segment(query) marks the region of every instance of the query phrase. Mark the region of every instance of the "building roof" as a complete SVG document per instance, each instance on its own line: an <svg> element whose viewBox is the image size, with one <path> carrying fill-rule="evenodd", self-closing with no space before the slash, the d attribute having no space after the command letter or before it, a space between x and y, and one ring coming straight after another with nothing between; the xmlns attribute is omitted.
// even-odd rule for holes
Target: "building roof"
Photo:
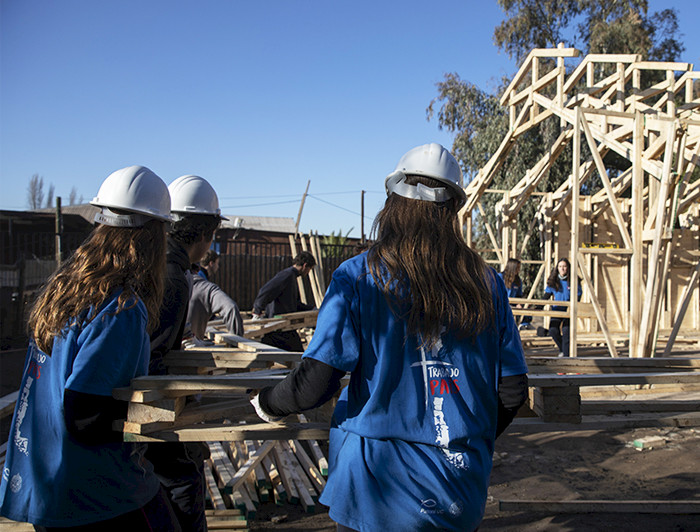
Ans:
<svg viewBox="0 0 700 532"><path fill-rule="evenodd" d="M245 216L238 215L224 214L229 220L222 221L221 228L236 229L244 229L294 234L295 230L295 222L293 218L281 217Z"/></svg>
<svg viewBox="0 0 700 532"><path fill-rule="evenodd" d="M295 219L287 217L271 217L228 214L223 215L229 219L222 222L221 228L230 229L243 229L274 232L293 234L295 231ZM78 214L92 224L95 216L99 209L93 205L87 204L78 204L80 205L63 206L61 207L63 214ZM47 208L28 212L43 213L54 213L56 208Z"/></svg>

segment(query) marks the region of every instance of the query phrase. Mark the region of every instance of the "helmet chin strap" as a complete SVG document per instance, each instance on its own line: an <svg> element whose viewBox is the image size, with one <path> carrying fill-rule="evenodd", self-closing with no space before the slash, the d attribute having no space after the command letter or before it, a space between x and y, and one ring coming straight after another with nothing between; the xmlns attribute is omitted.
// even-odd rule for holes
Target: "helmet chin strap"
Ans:
<svg viewBox="0 0 700 532"><path fill-rule="evenodd" d="M394 193L406 198L419 200L439 203L447 201L453 197L452 193L449 189L442 187L432 188L419 183L416 185L410 185L405 182L407 176L402 172L398 170L387 176L386 186L389 193Z"/></svg>

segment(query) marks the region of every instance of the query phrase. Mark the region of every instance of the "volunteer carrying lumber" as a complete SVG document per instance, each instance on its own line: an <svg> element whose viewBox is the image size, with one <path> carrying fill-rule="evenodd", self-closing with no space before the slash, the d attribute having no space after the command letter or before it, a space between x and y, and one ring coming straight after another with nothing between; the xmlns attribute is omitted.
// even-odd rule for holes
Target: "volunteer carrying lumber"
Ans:
<svg viewBox="0 0 700 532"><path fill-rule="evenodd" d="M165 183L147 167L133 166L113 172L103 183L92 203L101 208L95 219L98 224L87 239L46 284L31 311L29 326L32 335L11 430L0 490L0 514L17 521L34 523L36 530L116 530L169 532L180 528L151 464L144 458L144 445L122 442L122 433L111 430L113 421L126 418L127 403L111 399L113 388L128 386L133 378L147 374L150 352L149 332L157 325L164 281L166 253L165 223L170 221L170 198Z"/></svg>
<svg viewBox="0 0 700 532"><path fill-rule="evenodd" d="M385 182L388 199L374 222L376 241L368 251L344 262L334 274L319 313L316 331L299 367L277 386L263 389L251 399L261 417L269 421L322 404L334 394L347 371L351 373L349 384L341 393L331 424L328 483L320 499L341 530L384 531L452 530L469 531L477 528L484 513L495 438L506 428L527 396L527 370L520 341L503 282L464 241L456 216L466 197L459 184L461 171L455 158L439 144L427 144L408 151Z"/></svg>
<svg viewBox="0 0 700 532"><path fill-rule="evenodd" d="M215 232L223 218L220 214L218 197L210 184L202 176L186 175L175 180L168 186L172 202L172 215L174 222L167 241L167 271L164 297L160 313L160 326L151 336L151 359L149 373L157 375L167 373L162 357L169 351L181 347L192 283L190 267L201 259L212 244ZM207 445L197 442L150 443L146 457L154 464L156 474L169 496L183 529L189 531L206 531L204 461L208 456Z"/></svg>

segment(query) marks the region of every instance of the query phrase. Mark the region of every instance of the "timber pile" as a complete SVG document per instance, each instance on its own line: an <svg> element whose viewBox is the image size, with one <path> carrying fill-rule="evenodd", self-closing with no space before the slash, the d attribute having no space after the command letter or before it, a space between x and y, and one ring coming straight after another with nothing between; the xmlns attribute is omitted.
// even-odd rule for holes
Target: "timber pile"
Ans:
<svg viewBox="0 0 700 532"><path fill-rule="evenodd" d="M700 426L700 392L700 378L700 359L687 357L667 358L636 358L580 357L574 358L528 357L530 394L528 405L521 410L520 416L509 430L515 431L570 430L664 426Z"/></svg>
<svg viewBox="0 0 700 532"><path fill-rule="evenodd" d="M211 454L206 471L209 498L216 512L239 512L234 514L220 513L216 515L222 526L230 525L233 519L254 519L257 504L269 501L302 505L307 512L313 512L325 482L327 462L317 440L327 440L329 423L308 423L301 415L299 421L283 423L265 423L260 421L249 402L249 390L272 385L284 378L289 371L288 366L300 360L301 353L292 353L265 345L248 338L222 333L212 333L217 345L169 352L165 359L170 371L179 373L165 376L145 376L134 379L128 388L114 390L115 397L129 402L127 419L119 424L126 441L202 441L208 444ZM297 313L306 315L292 318L289 322L302 324L313 314Z"/></svg>
<svg viewBox="0 0 700 532"><path fill-rule="evenodd" d="M296 312L273 317L256 320L250 319L244 321L245 332L244 337L251 339L258 339L270 332L277 331L281 331L298 330L304 328L315 327L318 314L318 310L309 310L311 311Z"/></svg>

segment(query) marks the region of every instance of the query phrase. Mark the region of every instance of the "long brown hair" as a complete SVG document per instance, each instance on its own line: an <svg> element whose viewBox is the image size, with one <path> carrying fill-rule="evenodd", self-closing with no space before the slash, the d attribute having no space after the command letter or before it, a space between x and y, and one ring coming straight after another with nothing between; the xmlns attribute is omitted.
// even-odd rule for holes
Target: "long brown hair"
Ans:
<svg viewBox="0 0 700 532"><path fill-rule="evenodd" d="M506 265L502 273L503 277L504 283L507 289L510 289L513 285L518 286L522 284L522 282L518 274L519 269L521 264L521 260L514 258L508 258Z"/></svg>
<svg viewBox="0 0 700 532"><path fill-rule="evenodd" d="M443 327L456 333L458 337L473 337L486 329L493 321L495 315L487 266L481 257L469 248L463 238L458 224L457 210L453 199L440 203L408 199L392 193L375 219L372 230L377 236L368 253L369 271L397 317L406 320L410 334L420 334L425 345L433 346L439 338ZM430 187L441 186L440 182L427 177L407 176L408 184L421 183Z"/></svg>
<svg viewBox="0 0 700 532"><path fill-rule="evenodd" d="M571 266L569 260L566 258L561 258L556 264L554 269L551 271L550 275L547 280L547 286L551 287L558 291L562 290L562 285L559 278L558 267L559 263L564 262L567 266L567 275L564 279L568 281L570 279L571 271Z"/></svg>
<svg viewBox="0 0 700 532"><path fill-rule="evenodd" d="M98 307L119 288L124 289L119 296L117 313L134 306L138 297L142 300L148 312L148 331L154 330L159 320L159 309L163 298L165 267L165 235L163 222L153 220L146 223L143 227L129 228L100 225L94 229L87 239L49 280L40 293L31 311L28 326L30 334L44 353L51 354L53 340L66 325L72 325L87 311L86 321L92 320Z"/></svg>

